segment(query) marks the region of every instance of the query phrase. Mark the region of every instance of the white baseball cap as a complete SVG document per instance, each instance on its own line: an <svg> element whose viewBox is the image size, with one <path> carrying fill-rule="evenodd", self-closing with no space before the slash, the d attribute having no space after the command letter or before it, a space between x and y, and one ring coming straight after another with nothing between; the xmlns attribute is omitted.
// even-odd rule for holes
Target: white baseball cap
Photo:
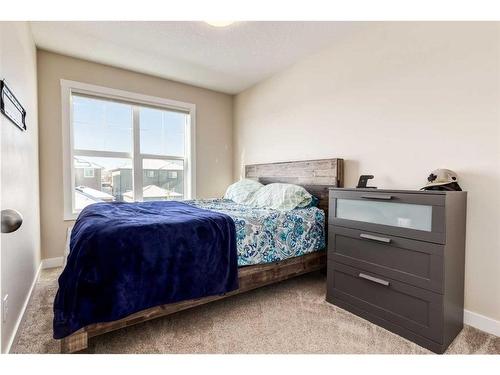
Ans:
<svg viewBox="0 0 500 375"><path fill-rule="evenodd" d="M458 179L457 174L451 170L447 169L437 169L432 171L428 178L427 177L428 183L420 190L434 186L439 186L446 185L452 183L457 183Z"/></svg>

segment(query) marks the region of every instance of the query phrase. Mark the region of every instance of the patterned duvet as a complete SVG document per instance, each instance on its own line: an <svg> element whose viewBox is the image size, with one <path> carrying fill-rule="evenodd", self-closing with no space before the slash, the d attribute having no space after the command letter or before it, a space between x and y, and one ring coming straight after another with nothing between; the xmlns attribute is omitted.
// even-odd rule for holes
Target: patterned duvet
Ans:
<svg viewBox="0 0 500 375"><path fill-rule="evenodd" d="M325 217L324 211L314 207L283 211L271 209L258 209L238 204L230 200L218 199L214 200L190 200L184 202L198 207L224 213L232 217L236 225L238 258L238 265L242 266L259 264L278 261L324 249L325 245L325 233L324 229Z"/></svg>

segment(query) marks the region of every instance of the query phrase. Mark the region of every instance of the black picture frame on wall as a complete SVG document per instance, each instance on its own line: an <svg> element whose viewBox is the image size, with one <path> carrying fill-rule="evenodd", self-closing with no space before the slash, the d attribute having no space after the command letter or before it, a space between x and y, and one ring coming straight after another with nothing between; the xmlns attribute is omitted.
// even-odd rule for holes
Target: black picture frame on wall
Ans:
<svg viewBox="0 0 500 375"><path fill-rule="evenodd" d="M25 131L27 130L26 123L26 111L19 101L8 87L5 82L5 80L0 80L0 112L6 116L11 122L17 126L20 130Z"/></svg>

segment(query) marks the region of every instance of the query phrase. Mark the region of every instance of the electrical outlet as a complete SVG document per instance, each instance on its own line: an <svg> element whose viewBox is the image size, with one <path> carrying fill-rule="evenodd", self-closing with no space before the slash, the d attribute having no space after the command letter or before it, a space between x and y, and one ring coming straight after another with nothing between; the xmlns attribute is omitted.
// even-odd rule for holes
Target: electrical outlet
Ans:
<svg viewBox="0 0 500 375"><path fill-rule="evenodd" d="M2 322L6 322L8 313L8 294L7 294L3 297L2 302Z"/></svg>

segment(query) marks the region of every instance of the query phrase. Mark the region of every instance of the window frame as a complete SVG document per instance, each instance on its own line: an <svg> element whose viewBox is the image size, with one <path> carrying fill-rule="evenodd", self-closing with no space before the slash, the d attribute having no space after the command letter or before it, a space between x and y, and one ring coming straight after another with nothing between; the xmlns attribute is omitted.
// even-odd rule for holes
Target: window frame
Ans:
<svg viewBox="0 0 500 375"><path fill-rule="evenodd" d="M99 99L124 102L133 106L133 148L132 152L94 151L78 150L79 155L87 156L132 158L133 167L134 200L142 200L142 189L135 188L142 185L143 159L178 160L184 160L184 199L195 199L196 195L196 108L195 104L173 100L90 84L74 81L61 79L62 123L63 159L64 220L75 220L80 211L75 210L74 203L75 176L74 159L72 99L73 94L87 95ZM162 110L171 110L184 112L190 116L185 130L185 157L144 154L140 152L140 142L139 113L138 106L147 106Z"/></svg>

